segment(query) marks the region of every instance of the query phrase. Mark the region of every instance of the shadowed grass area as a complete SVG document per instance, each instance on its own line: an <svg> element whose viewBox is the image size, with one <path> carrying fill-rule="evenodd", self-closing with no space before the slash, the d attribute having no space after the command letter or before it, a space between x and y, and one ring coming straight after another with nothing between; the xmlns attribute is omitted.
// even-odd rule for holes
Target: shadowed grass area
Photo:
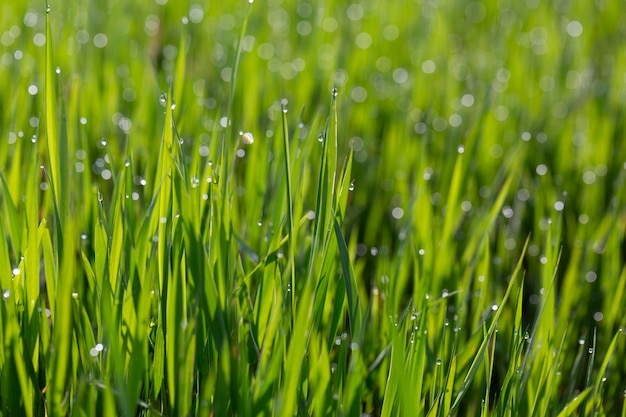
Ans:
<svg viewBox="0 0 626 417"><path fill-rule="evenodd" d="M236 2L73 0L62 2L2 2L0 10L0 170L0 415L333 416L518 416L626 415L626 345L624 338L626 295L626 151L623 101L626 97L626 7L619 2L461 1L298 1Z"/></svg>

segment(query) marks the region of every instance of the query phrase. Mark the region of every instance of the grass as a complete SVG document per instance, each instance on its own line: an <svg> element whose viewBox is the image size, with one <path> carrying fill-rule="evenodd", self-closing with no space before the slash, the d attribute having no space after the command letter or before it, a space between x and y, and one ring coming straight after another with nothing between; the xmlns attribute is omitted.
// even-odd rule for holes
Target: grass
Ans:
<svg viewBox="0 0 626 417"><path fill-rule="evenodd" d="M0 168L0 312L0 415L13 416L178 416L269 415L476 416L626 416L625 296L626 162L624 111L626 60L623 49L625 7L619 2L413 1L190 2L94 1L2 2L0 10Z"/></svg>

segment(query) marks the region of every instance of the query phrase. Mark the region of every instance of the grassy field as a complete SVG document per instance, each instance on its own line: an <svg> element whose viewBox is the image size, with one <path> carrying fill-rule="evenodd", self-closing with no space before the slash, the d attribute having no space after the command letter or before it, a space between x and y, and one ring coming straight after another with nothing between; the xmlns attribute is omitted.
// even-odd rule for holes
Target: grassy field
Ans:
<svg viewBox="0 0 626 417"><path fill-rule="evenodd" d="M7 416L626 416L626 5L620 1L413 0L296 1L96 0L4 1L0 3L0 182L0 300L0 415Z"/></svg>

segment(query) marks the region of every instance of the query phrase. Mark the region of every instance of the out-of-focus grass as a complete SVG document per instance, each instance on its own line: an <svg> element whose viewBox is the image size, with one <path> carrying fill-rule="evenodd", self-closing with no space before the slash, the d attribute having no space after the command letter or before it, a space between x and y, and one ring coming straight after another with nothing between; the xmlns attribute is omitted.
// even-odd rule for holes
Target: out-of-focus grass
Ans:
<svg viewBox="0 0 626 417"><path fill-rule="evenodd" d="M112 1L50 2L3 2L0 8L0 234L0 411L4 415L481 415L626 415L626 348L623 338L625 299L626 160L624 112L626 61L621 40L626 34L626 7L619 2L455 1L193 2Z"/></svg>

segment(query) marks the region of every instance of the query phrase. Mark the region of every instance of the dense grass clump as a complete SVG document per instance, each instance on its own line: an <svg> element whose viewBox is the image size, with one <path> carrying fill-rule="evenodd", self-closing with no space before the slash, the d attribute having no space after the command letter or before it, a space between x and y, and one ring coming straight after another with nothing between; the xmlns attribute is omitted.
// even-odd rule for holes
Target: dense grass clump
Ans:
<svg viewBox="0 0 626 417"><path fill-rule="evenodd" d="M384 1L380 0L228 2L148 0L68 1L3 1L0 8L0 236L0 415L13 416L240 416L486 416L626 416L626 240L626 53L626 5L619 1Z"/></svg>

